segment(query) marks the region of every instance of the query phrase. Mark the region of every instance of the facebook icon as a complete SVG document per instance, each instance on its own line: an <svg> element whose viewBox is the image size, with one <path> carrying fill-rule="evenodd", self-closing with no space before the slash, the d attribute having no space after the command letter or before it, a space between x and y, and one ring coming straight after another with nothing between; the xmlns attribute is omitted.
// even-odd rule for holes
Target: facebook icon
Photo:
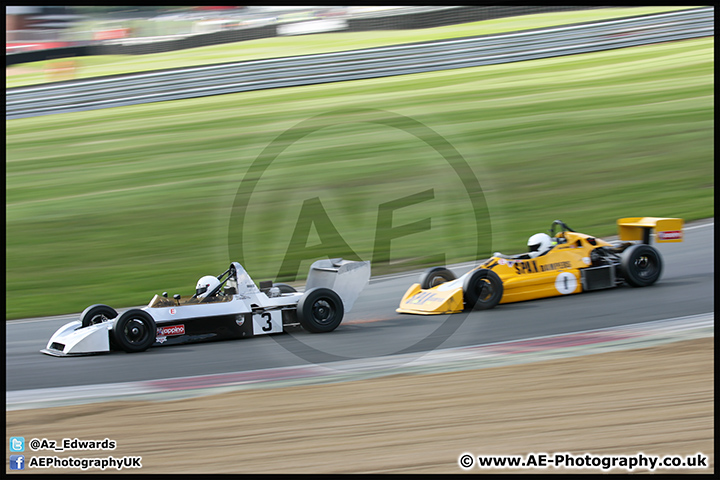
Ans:
<svg viewBox="0 0 720 480"><path fill-rule="evenodd" d="M24 455L10 455L10 469L13 470L24 470L24 466L25 460Z"/></svg>

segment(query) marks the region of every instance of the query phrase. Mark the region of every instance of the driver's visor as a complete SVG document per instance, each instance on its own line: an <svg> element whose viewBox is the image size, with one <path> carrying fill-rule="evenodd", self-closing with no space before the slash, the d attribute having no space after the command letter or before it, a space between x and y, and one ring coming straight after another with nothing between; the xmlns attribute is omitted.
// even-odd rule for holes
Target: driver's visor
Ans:
<svg viewBox="0 0 720 480"><path fill-rule="evenodd" d="M199 295L205 293L208 289L209 285L205 285L205 286L198 288L196 288L196 295Z"/></svg>

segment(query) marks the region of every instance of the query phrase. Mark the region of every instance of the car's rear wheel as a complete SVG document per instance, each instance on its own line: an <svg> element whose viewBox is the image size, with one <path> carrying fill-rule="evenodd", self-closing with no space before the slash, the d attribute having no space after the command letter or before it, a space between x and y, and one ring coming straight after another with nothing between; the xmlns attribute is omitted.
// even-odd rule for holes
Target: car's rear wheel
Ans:
<svg viewBox="0 0 720 480"><path fill-rule="evenodd" d="M662 260L660 254L656 249L648 245L642 244L640 245L634 245L628 248L622 253L621 262L621 269L623 277L628 284L634 287L642 287L651 285L658 280L662 272Z"/></svg>
<svg viewBox="0 0 720 480"><path fill-rule="evenodd" d="M449 281L455 280L456 278L453 272L444 267L432 267L423 272L420 278L420 285L422 289L428 289Z"/></svg>
<svg viewBox="0 0 720 480"><path fill-rule="evenodd" d="M116 346L129 353L141 352L148 349L154 343L156 335L157 329L154 319L147 312L137 309L133 309L124 313L115 321L112 331L112 338Z"/></svg>
<svg viewBox="0 0 720 480"><path fill-rule="evenodd" d="M478 269L466 277L464 281L463 289L465 305L466 310L483 310L490 309L496 306L502 298L504 289L502 281L496 273L491 270L485 269Z"/></svg>
<svg viewBox="0 0 720 480"><path fill-rule="evenodd" d="M88 327L88 326L101 323L113 319L117 317L117 311L111 307L101 304L95 304L97 305L92 305L86 308L81 315L82 328Z"/></svg>
<svg viewBox="0 0 720 480"><path fill-rule="evenodd" d="M344 307L341 299L334 291L327 288L320 287L312 289L305 293L298 303L297 310L298 319L302 327L306 330L313 333L325 333L335 330L341 323L344 313Z"/></svg>

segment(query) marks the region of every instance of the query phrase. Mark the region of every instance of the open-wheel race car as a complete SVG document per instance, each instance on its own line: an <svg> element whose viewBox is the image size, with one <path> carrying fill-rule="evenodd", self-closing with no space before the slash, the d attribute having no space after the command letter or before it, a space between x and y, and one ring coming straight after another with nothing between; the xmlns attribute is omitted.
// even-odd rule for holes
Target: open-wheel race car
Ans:
<svg viewBox="0 0 720 480"><path fill-rule="evenodd" d="M192 296L174 295L170 298L166 292L161 295L155 295L146 307L130 309L119 315L115 309L103 304L91 305L81 314L80 318L65 325L54 333L42 353L55 356L85 355L120 350L127 352L141 352L152 346L170 345L212 340L239 338L284 332L285 327L298 325L312 333L331 332L339 326L345 313L349 311L370 278L370 263L337 259L315 261L310 268L304 292L299 292L291 285L263 281L256 285L241 265L234 261L223 274L216 276L205 276L200 279Z"/></svg>
<svg viewBox="0 0 720 480"><path fill-rule="evenodd" d="M657 243L682 241L683 220L678 218L634 217L618 219L619 240L610 242L575 231L559 220L554 221L548 233L534 234L528 242L529 252L511 256L496 253L489 259L458 278L446 267L434 267L424 271L419 280L406 291L396 311L402 313L427 314L444 314L472 310L490 309L501 303L509 303L615 287L625 284L635 287L649 286L656 282L662 273L663 263L659 252L650 245L651 233L654 228Z"/></svg>

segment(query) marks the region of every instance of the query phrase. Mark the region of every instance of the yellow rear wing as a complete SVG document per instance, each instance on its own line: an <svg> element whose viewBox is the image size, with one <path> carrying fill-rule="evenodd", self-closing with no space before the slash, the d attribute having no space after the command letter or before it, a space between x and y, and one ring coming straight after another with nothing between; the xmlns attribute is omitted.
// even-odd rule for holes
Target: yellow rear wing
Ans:
<svg viewBox="0 0 720 480"><path fill-rule="evenodd" d="M620 240L627 241L635 241L639 240L646 244L650 244L650 234L654 228L656 232L656 243L682 242L683 234L683 220L679 218L636 217L621 218L617 221Z"/></svg>

